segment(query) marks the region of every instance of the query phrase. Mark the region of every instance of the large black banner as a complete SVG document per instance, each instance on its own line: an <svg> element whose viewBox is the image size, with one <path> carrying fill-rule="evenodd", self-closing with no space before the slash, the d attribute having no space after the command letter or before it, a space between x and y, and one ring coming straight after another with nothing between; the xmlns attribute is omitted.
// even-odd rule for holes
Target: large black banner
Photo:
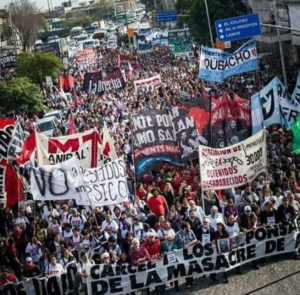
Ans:
<svg viewBox="0 0 300 295"><path fill-rule="evenodd" d="M35 52L48 53L53 53L58 57L60 57L60 47L58 42L51 42L50 44L46 43L46 44L35 45L34 50Z"/></svg>
<svg viewBox="0 0 300 295"><path fill-rule="evenodd" d="M103 71L86 73L84 76L83 90L87 92L94 91L95 93L102 94L105 92L110 92L108 91L122 89L125 87L125 82L121 72L120 69L115 69L114 71L110 72Z"/></svg>
<svg viewBox="0 0 300 295"><path fill-rule="evenodd" d="M133 140L134 153L137 177L141 177L149 168L154 168L158 162L170 162L176 165L184 165L186 161L195 159L199 156L197 152L199 144L207 145L210 132L209 124L210 122L210 100L205 98L200 98L187 102L177 107L174 107L169 110L158 110L144 111L140 113L132 118Z"/></svg>
<svg viewBox="0 0 300 295"><path fill-rule="evenodd" d="M194 159L198 157L198 145L207 145L209 141L210 135L210 99L206 98L198 98L192 101L186 102L175 108L172 108L171 112L174 130L175 134L181 150L180 157L181 157L181 161L185 162L189 159Z"/></svg>
<svg viewBox="0 0 300 295"><path fill-rule="evenodd" d="M0 57L0 68L4 69L16 67L17 64L17 60L16 62L17 55L13 53L9 54L3 55Z"/></svg>
<svg viewBox="0 0 300 295"><path fill-rule="evenodd" d="M135 116L133 116L131 121L133 133L133 145L136 170L138 178L150 168L152 168L160 162L171 162L174 164L180 164L180 148L177 142L176 135L174 132L172 118L167 110L150 110L148 111L144 111Z"/></svg>

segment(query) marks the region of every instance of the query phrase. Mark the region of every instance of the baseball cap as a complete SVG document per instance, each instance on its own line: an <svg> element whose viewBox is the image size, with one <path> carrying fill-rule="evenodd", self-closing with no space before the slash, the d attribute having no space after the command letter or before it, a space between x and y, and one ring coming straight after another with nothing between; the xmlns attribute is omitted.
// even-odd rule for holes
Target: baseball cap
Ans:
<svg viewBox="0 0 300 295"><path fill-rule="evenodd" d="M248 211L252 211L251 207L249 206L245 206L244 208L244 212Z"/></svg>
<svg viewBox="0 0 300 295"><path fill-rule="evenodd" d="M26 260L26 262L29 262L27 263L32 262L32 258L31 257L27 257Z"/></svg>

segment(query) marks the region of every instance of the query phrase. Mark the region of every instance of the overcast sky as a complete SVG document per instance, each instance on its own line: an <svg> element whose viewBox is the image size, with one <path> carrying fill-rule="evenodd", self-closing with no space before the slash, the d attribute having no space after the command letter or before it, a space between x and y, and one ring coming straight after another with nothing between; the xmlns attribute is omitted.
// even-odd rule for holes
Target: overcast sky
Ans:
<svg viewBox="0 0 300 295"><path fill-rule="evenodd" d="M30 2L36 2L39 8L48 9L48 4L47 0L39 0L33 1L35 0L30 0ZM5 4L6 5L13 1L11 0L0 0L0 8L4 8ZM53 8L56 6L60 6L62 2L62 0L51 0Z"/></svg>

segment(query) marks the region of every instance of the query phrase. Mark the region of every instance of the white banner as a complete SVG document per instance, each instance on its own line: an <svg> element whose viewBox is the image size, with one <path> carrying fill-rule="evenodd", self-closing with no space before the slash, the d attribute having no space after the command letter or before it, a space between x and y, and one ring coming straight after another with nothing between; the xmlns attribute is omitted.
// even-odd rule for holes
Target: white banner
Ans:
<svg viewBox="0 0 300 295"><path fill-rule="evenodd" d="M275 226L272 228L258 228L255 232L251 231L245 235L245 245L234 249L228 253L220 254L217 253L215 245L210 243L203 245L199 243L188 249L182 249L176 252L175 251L176 263L172 257L172 263L168 262L166 258L159 261L150 261L146 264L137 266L127 265L116 266L99 264L91 266L90 275L87 280L88 288L88 294L108 295L109 294L124 294L139 291L144 288L162 285L179 279L180 280L190 277L196 278L205 275L227 271L239 266L264 257L295 251L295 232L290 232L286 226Z"/></svg>
<svg viewBox="0 0 300 295"><path fill-rule="evenodd" d="M145 79L138 80L134 81L134 87L136 92L139 88L147 88L145 89L154 88L159 88L161 85L161 78L160 74L159 74L152 77Z"/></svg>
<svg viewBox="0 0 300 295"><path fill-rule="evenodd" d="M94 208L100 206L116 204L128 201L128 194L129 196L126 174L126 165L123 158L119 158L104 165L100 167L95 168L87 169L83 171L83 178L85 187L89 197L91 206Z"/></svg>
<svg viewBox="0 0 300 295"><path fill-rule="evenodd" d="M215 189L225 189L240 186L253 181L257 175L266 170L267 163L266 144L266 135L264 131L259 131L258 133L237 144L225 148L219 149L212 148L200 145L199 150L200 169L202 189L204 190Z"/></svg>
<svg viewBox="0 0 300 295"><path fill-rule="evenodd" d="M67 160L74 156L79 160L80 167L88 168L95 167L97 162L97 135L94 130L90 130L82 133L79 133L66 136L56 137L48 137L40 133L36 133L36 138L37 158L38 166L44 165L48 165L57 164Z"/></svg>
<svg viewBox="0 0 300 295"><path fill-rule="evenodd" d="M36 168L32 168L31 173L31 189L34 200L38 201L59 200L76 199L76 202L80 205L90 205L88 197L83 182L82 175L80 171L81 169L76 158L72 156L72 158L66 161L59 164L53 165L44 165Z"/></svg>

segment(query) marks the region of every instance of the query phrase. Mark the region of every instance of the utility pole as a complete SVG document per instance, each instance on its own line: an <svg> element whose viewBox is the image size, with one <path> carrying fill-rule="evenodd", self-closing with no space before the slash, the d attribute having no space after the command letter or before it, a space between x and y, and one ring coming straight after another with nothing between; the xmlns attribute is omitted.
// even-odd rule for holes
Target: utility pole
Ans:
<svg viewBox="0 0 300 295"><path fill-rule="evenodd" d="M213 47L214 49L214 42L212 32L210 18L208 7L207 2L207 0L204 0L205 4L206 12L207 16L207 20L209 29L210 36L212 49Z"/></svg>
<svg viewBox="0 0 300 295"><path fill-rule="evenodd" d="M283 52L281 37L281 34L279 28L276 28L276 32L279 46L280 57L282 72L284 84L287 85L287 80L285 64ZM273 11L276 25L278 25L278 18L277 11L276 0L273 0Z"/></svg>

